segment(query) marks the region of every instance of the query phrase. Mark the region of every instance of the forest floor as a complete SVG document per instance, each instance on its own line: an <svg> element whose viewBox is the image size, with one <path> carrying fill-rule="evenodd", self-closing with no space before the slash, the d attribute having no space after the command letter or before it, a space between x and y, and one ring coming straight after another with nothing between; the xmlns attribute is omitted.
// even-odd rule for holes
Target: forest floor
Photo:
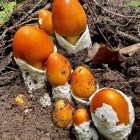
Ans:
<svg viewBox="0 0 140 140"><path fill-rule="evenodd" d="M10 19L10 21L0 28L0 140L74 140L75 138L72 132L72 127L64 128L65 129L57 128L52 122L52 115L53 105L43 108L40 102L40 98L46 93L51 94L51 89L50 85L46 82L46 86L33 92L32 96L32 104L29 109L28 113L25 113L25 108L15 107L15 98L19 93L23 93L27 97L31 96L28 91L25 85L22 77L21 72L15 63L13 58L12 51L12 39L15 32L22 26L26 24L37 24L37 11L47 5L51 11L50 1L44 0L37 1L31 0L20 1ZM140 12L139 7L128 7L122 6L130 0L105 0L82 0L80 1L84 8L88 17L88 23L90 31L92 42L93 43L97 42L98 43L108 44L111 48L116 49L121 49L126 47L132 45L136 44L140 42ZM58 51L69 59L73 69L80 65L85 65L89 67L96 79L96 80L100 87L112 87L123 91L126 95L131 97L132 101L135 111L135 122L133 127L132 132L129 137L129 140L140 140L140 49L134 53L130 55L127 54L123 57L127 58L122 62L107 64L100 64L96 65L91 62L85 62L88 52L86 49L81 51L76 54L69 54L64 50L58 46ZM54 102L52 99L52 103Z"/></svg>

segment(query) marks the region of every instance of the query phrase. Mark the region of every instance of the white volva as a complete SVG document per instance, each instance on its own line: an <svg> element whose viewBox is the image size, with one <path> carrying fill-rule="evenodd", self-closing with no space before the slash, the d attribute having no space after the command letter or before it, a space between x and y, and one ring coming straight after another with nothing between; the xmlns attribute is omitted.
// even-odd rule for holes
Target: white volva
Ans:
<svg viewBox="0 0 140 140"><path fill-rule="evenodd" d="M70 44L66 39L57 33L55 31L56 37L56 38L59 44L62 48L66 49L68 53L76 53L80 50L83 50L85 48L90 48L92 44L91 41L89 30L88 26L87 26L85 31L81 36L80 38L75 45Z"/></svg>
<svg viewBox="0 0 140 140"><path fill-rule="evenodd" d="M124 138L127 139L128 135L131 133L132 127L134 123L135 116L134 115L134 109L131 102L130 98L128 97L120 91L117 90L126 100L128 104L129 108L129 113L130 123L128 125L122 124L117 124L119 120L117 114L110 105L104 103L100 108L97 108L94 114L92 113L91 112L92 119L100 134L101 134L107 138L111 140L123 140ZM92 97L94 97L99 90L94 94L94 96ZM121 104L120 107L121 109ZM119 105L119 102L118 103Z"/></svg>
<svg viewBox="0 0 140 140"><path fill-rule="evenodd" d="M90 121L86 122L85 122L81 124L78 126L75 125L74 128L76 130L74 130L76 134L77 139L80 140L92 140L90 139L94 140L98 140L99 138L98 134L94 128L92 127L91 127L90 123L92 122Z"/></svg>
<svg viewBox="0 0 140 140"><path fill-rule="evenodd" d="M67 82L66 84L62 86L52 87L52 94L54 99L59 98L67 98L70 102L72 100L71 95L71 89L69 84Z"/></svg>
<svg viewBox="0 0 140 140"><path fill-rule="evenodd" d="M85 100L77 97L74 95L72 91L71 90L71 94L74 99L76 102L77 103L79 103L85 105L89 105L90 101L91 96L90 98L89 96L89 100ZM99 88L99 85L97 83L96 90L100 89ZM91 95L92 96L94 93Z"/></svg>
<svg viewBox="0 0 140 140"><path fill-rule="evenodd" d="M43 72L43 70L39 70L35 68L28 64L24 61L23 60L14 58L16 62L16 63L19 67L22 73L22 74L24 81L28 88L30 93L32 93L33 90L40 88L45 85L46 77L46 73L45 69Z"/></svg>
<svg viewBox="0 0 140 140"><path fill-rule="evenodd" d="M33 91L34 90L38 89L44 86L45 84L46 79L47 81L46 74L46 70L39 70L26 63L25 61L14 57L16 63L19 67L22 73L22 76L24 80L24 82L28 88L29 89L28 92L32 93ZM58 47L54 46L54 52L57 52L57 48Z"/></svg>
<svg viewBox="0 0 140 140"><path fill-rule="evenodd" d="M83 99L79 98L74 95L72 91L71 90L71 94L74 99L78 105L79 103L85 105L89 105L89 101L87 101Z"/></svg>

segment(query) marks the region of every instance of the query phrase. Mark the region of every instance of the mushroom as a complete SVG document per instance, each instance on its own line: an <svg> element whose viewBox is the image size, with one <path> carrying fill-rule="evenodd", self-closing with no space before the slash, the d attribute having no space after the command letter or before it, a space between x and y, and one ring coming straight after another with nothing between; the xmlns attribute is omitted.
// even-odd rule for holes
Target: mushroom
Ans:
<svg viewBox="0 0 140 140"><path fill-rule="evenodd" d="M25 101L26 103L25 98L26 97L22 94L18 94L15 99L15 100L16 103L14 104L18 107L23 106L25 106Z"/></svg>
<svg viewBox="0 0 140 140"><path fill-rule="evenodd" d="M39 28L47 32L49 36L50 35L53 36L54 34L54 32L52 22L52 12L48 11L50 10L41 9L40 11L39 9L38 16L38 22Z"/></svg>
<svg viewBox="0 0 140 140"><path fill-rule="evenodd" d="M22 72L22 75L24 79L25 84L28 86L30 92L41 87L45 84L46 74L44 68L45 68L45 64L49 55L53 52L54 52L54 44L50 37L43 31L42 30L37 28L38 27L30 26L22 26L15 34L13 40L13 48L14 58L17 64L20 68Z"/></svg>
<svg viewBox="0 0 140 140"><path fill-rule="evenodd" d="M73 120L74 122L74 131L76 134L77 139L80 140L89 140L93 139L94 140L98 140L99 137L98 134L95 129L91 124L91 120L90 116L88 112L85 108L79 108L74 114Z"/></svg>
<svg viewBox="0 0 140 140"><path fill-rule="evenodd" d="M89 69L83 66L78 66L73 72L71 76L70 83L71 84L72 96L76 101L76 102L86 104L88 105L90 96L94 93L97 88L96 84L95 83L95 79L93 75Z"/></svg>
<svg viewBox="0 0 140 140"><path fill-rule="evenodd" d="M62 99L58 100L55 104L55 108L53 112L53 123L58 127L63 128L68 126L72 120L73 119L73 115L74 109L72 105L68 102L63 100L64 99Z"/></svg>
<svg viewBox="0 0 140 140"><path fill-rule="evenodd" d="M71 100L71 95L70 91L71 93L70 84L69 86L68 82L71 72L71 66L68 60L69 59L67 59L62 55L58 53L53 53L49 55L46 67L46 74L48 81L51 85L52 86L52 90L53 98L67 98L70 102Z"/></svg>
<svg viewBox="0 0 140 140"><path fill-rule="evenodd" d="M32 100L28 99L25 95L20 93L21 94L18 94L15 98L15 106L18 107L27 108L31 107L32 103Z"/></svg>
<svg viewBox="0 0 140 140"><path fill-rule="evenodd" d="M55 0L53 5L52 12L52 19L54 30L55 30L56 38L61 47L62 47L68 51L68 53L76 53L80 50L84 49L85 48L89 48L91 44L91 40L88 27L87 24L87 18L84 10L82 6L79 2L78 0Z"/></svg>
<svg viewBox="0 0 140 140"><path fill-rule="evenodd" d="M111 88L103 88L96 91L91 98L90 104L90 108L92 119L100 134L101 134L108 139L115 140L120 140L127 139L128 135L131 133L132 127L134 123L134 109L131 102L130 98L129 98L122 92L118 90Z"/></svg>

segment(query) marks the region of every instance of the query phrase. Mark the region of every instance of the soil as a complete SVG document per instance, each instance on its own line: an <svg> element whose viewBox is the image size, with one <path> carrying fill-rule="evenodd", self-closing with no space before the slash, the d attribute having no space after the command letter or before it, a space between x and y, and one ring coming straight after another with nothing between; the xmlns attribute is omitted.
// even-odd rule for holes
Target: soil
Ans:
<svg viewBox="0 0 140 140"><path fill-rule="evenodd" d="M72 126L62 129L55 126L52 121L52 113L54 100L52 100L52 105L48 107L43 107L40 103L40 98L47 92L51 97L51 86L46 82L46 86L33 92L32 94L29 94L22 77L21 72L15 63L11 54L12 50L12 39L13 35L19 26L6 32L5 36L1 36L0 59L0 126L0 140L72 140L76 139L72 131ZM69 59L71 63L73 69L80 65L84 65L89 67L96 79L96 81L100 87L112 87L118 89L122 91L128 96L132 97L132 102L134 106L135 112L135 122L133 127L132 132L129 137L129 140L140 140L140 50L135 53L131 56L125 56L126 60L121 63L106 64L94 65L90 62L85 62L87 55L88 51L86 49L81 51L76 54L67 54L67 52L58 46L58 51ZM116 28L131 35L139 39L138 32L133 26L134 22L138 24L138 19L135 18L131 20L129 25L124 27L120 26L117 28L117 24L127 24L130 18L124 18L109 14L103 10L93 2L88 3L86 0L82 0L84 1L79 1L83 4L88 16L88 22L92 39L92 42L108 43L115 48L121 47L120 48L137 43L136 40L130 40L132 39L119 36L116 32ZM18 7L20 7L12 16L10 21L2 27L0 29L1 34L9 28L14 26L17 22L23 18L22 22L20 24L30 19L34 19L26 23L29 24L34 23L38 20L32 18L38 18L35 12L39 9L44 7L48 3L44 1L39 5L35 8L29 16L25 17L25 13L29 11L37 3L34 1L30 1L26 0L19 3ZM105 1L99 2L101 6L110 10L114 9L115 13L119 11L122 15L132 15L136 12L135 8L124 10L124 7L121 6L122 11L119 6L124 2L128 2L123 0L120 4L120 1L112 1L109 3ZM26 109L22 107L15 107L15 98L19 93L23 93L26 97L31 98L32 96L32 105L28 108L28 112L25 112ZM112 18L115 23L109 22ZM96 14L96 18L93 18L93 14ZM100 135L100 139L103 139Z"/></svg>

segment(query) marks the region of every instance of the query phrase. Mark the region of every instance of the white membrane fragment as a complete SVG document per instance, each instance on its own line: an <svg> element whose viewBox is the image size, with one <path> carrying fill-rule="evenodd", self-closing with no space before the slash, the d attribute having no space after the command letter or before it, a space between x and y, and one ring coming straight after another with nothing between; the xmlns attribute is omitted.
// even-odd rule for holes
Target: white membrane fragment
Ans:
<svg viewBox="0 0 140 140"><path fill-rule="evenodd" d="M71 90L71 94L74 99L78 105L79 103L85 105L89 105L90 101L90 98L92 97L89 97L89 100L85 100L74 95L74 94ZM99 85L97 83L96 90L100 89L99 88ZM93 94L91 96L94 94L94 91Z"/></svg>
<svg viewBox="0 0 140 140"><path fill-rule="evenodd" d="M53 99L64 98L66 98L70 101L72 101L71 93L71 89L69 84L67 82L66 84L62 86L52 87L52 91Z"/></svg>
<svg viewBox="0 0 140 140"><path fill-rule="evenodd" d="M22 73L23 78L25 83L29 90L27 91L31 93L32 93L32 91L42 87L45 85L46 77L46 73L45 69L43 72L43 70L39 70L35 68L28 64L24 61L23 60L14 58L16 62L16 63L19 67Z"/></svg>
<svg viewBox="0 0 140 140"><path fill-rule="evenodd" d="M120 140L127 139L128 135L131 133L132 127L134 123L135 116L134 111L134 109L131 102L130 98L125 95L125 94L118 90L115 90L118 92L125 98L128 104L129 110L129 117L130 123L128 125L122 124L117 124L119 120L117 114L112 107L112 106L109 105L104 103L103 104L101 107L96 109L95 113L91 113L92 119L100 134L101 134L107 138L111 140ZM93 98L96 94L96 93L105 88L103 88L99 90L91 97ZM121 104L120 107L121 109ZM119 102L118 103L119 105Z"/></svg>
<svg viewBox="0 0 140 140"><path fill-rule="evenodd" d="M81 98L76 97L73 93L71 90L71 94L74 99L78 105L79 103L85 105L89 105L89 100L85 100Z"/></svg>
<svg viewBox="0 0 140 140"><path fill-rule="evenodd" d="M75 45L70 44L67 40L56 32L55 31L56 38L60 46L66 50L67 50L68 53L77 53L77 52L86 48L90 48L92 45L90 35L88 26L87 26L85 31L81 36L80 38Z"/></svg>
<svg viewBox="0 0 140 140"><path fill-rule="evenodd" d="M90 121L86 122L85 122L81 124L78 126L74 125L74 129L76 130L74 130L76 134L77 139L80 140L98 140L99 138L97 131L96 132L95 128L91 127L90 123L92 122Z"/></svg>
<svg viewBox="0 0 140 140"><path fill-rule="evenodd" d="M51 99L48 93L45 93L44 96L43 95L40 99L40 103L43 107L47 107L51 105Z"/></svg>
<svg viewBox="0 0 140 140"><path fill-rule="evenodd" d="M41 26L43 21L42 19L42 17L41 19L40 17L38 21Z"/></svg>

